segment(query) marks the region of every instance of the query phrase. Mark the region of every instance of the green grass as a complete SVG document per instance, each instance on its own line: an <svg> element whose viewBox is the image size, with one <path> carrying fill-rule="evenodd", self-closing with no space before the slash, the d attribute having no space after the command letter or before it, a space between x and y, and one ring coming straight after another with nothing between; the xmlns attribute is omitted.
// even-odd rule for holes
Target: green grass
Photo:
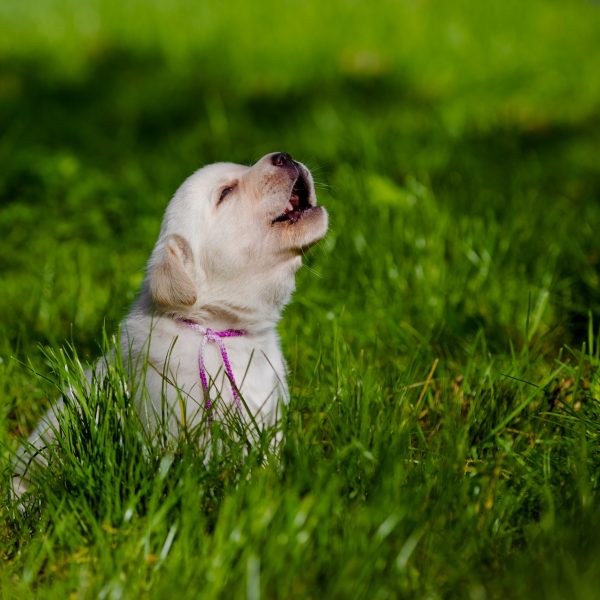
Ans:
<svg viewBox="0 0 600 600"><path fill-rule="evenodd" d="M54 459L32 490L32 507L20 515L4 492L0 501L0 598L87 598L596 598L600 585L600 95L600 4L593 2L306 2L214 3L39 0L36 5L6 0L0 6L0 483L6 490L12 453L66 383L80 382L80 366L100 356L135 296L168 199L182 180L200 165L220 159L250 163L268 151L285 150L313 168L320 200L330 210L331 228L326 240L311 251L279 331L289 365L292 401L285 418L282 456L271 456L267 438L250 448L220 432L221 446L209 459L193 440L153 446L145 437L120 386L123 371L116 366L110 384L82 394L66 414Z"/></svg>

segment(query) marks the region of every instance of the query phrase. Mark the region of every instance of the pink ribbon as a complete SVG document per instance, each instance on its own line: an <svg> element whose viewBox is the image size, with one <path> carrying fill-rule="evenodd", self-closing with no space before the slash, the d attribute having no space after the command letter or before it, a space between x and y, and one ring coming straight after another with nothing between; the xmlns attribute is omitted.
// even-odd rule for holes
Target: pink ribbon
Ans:
<svg viewBox="0 0 600 600"><path fill-rule="evenodd" d="M207 374L205 369L204 354L207 343L216 343L219 347L226 373L230 381L231 389L235 405L238 409L240 406L240 399L234 376L223 340L223 338L246 336L246 332L242 330L230 329L219 331L203 327L192 321L185 319L178 320L189 328L202 334L203 338L200 347L198 357L198 365L199 375L205 395L205 409L210 412L212 405L211 400L208 392L209 390Z"/></svg>

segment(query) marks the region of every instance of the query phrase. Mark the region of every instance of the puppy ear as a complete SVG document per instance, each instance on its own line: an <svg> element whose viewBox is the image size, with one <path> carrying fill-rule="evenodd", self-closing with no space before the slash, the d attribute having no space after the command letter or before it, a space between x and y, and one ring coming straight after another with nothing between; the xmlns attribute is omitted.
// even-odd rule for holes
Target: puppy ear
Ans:
<svg viewBox="0 0 600 600"><path fill-rule="evenodd" d="M150 269L149 276L150 291L153 299L157 304L167 307L190 306L197 301L197 292L194 280L194 262L192 250L188 242L178 234L169 235L164 245L153 259Z"/></svg>

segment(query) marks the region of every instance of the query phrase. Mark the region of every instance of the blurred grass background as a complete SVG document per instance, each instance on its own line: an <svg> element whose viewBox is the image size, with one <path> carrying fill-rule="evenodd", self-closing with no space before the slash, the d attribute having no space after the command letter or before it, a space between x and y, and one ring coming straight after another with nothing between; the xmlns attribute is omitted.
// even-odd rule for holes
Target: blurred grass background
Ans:
<svg viewBox="0 0 600 600"><path fill-rule="evenodd" d="M56 392L28 369L51 370L40 348L57 348L70 339L88 361L98 355L103 327L114 332L136 294L169 197L185 177L201 165L218 160L252 163L266 152L285 150L314 170L320 200L331 212L331 232L310 255L280 332L292 374L293 412L304 425L288 435L290 452L282 480L255 479L257 491L270 486L302 503L316 495L313 507L327 540L292 555L290 570L276 570L277 538L293 526L282 516L263 552L272 559L258 588L268 597L395 597L400 593L431 597L494 597L573 594L591 598L599 577L597 554L599 439L596 335L600 321L600 6L597 2L349 1L216 2L3 0L0 9L0 440L8 457L18 434L29 431ZM45 555L39 535L20 541L8 517L0 540L8 561L0 583L25 580L17 593L61 594L87 573L81 594L91 596L121 574L120 558L111 557L96 578L88 568L66 572L61 560L95 544L89 537L61 542L62 551ZM191 585L193 575L177 579L178 559L201 546L219 547L212 529L200 529L206 536L182 541L164 577L156 574L148 595ZM203 581L207 594L252 592L243 579L257 566L248 558L221 588ZM247 503L250 514L261 505L260 493L224 486L222 503ZM388 547L392 530L413 509L414 523ZM353 515L356 531L337 513L327 527L322 524L336 505ZM497 500L484 510L474 488L487 489ZM396 414L399 406L416 411L409 426ZM220 527L234 527L235 515L224 510ZM419 543L415 564L406 569L410 548ZM438 365L431 385L422 385L433 364ZM421 488L398 500L398 488ZM134 578L128 593L141 593ZM359 566L365 551L372 561ZM304 569L305 585L296 584Z"/></svg>

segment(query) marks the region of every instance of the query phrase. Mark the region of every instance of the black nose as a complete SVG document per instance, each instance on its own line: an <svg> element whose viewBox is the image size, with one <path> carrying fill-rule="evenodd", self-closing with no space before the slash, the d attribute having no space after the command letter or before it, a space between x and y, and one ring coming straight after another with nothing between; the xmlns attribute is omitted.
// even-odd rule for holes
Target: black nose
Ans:
<svg viewBox="0 0 600 600"><path fill-rule="evenodd" d="M282 152L284 153L275 153L271 158L273 166L283 167L294 164L292 158L288 153Z"/></svg>

